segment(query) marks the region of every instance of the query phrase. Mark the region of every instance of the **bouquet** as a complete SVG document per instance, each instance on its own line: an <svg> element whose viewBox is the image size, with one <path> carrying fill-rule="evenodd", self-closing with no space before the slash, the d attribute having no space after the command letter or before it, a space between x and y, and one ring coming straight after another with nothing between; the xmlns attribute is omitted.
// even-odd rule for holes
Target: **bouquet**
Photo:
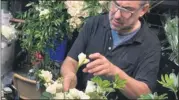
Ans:
<svg viewBox="0 0 179 100"><path fill-rule="evenodd" d="M125 80L121 80L118 75L116 75L114 80L115 81L111 82L107 80L103 80L98 76L93 77L92 79L87 82L87 85L85 91L79 91L78 89L74 88L73 88L66 92L63 91L63 77L59 77L58 79L54 81L53 78L52 73L48 71L44 70L39 70L37 74L37 75L39 79L38 83L45 87L45 91L42 94L41 99L107 99L107 95L111 92L114 92L116 88L117 89L121 89L124 88L126 82ZM89 59L87 59L85 54L84 53L80 53L78 57L79 61L78 62L78 68L82 65L88 63L89 61Z"/></svg>

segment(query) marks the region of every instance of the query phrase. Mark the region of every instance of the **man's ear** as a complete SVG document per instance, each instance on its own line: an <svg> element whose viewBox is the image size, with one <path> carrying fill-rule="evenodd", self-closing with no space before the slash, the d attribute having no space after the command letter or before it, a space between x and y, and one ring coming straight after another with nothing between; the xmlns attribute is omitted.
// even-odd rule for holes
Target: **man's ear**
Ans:
<svg viewBox="0 0 179 100"><path fill-rule="evenodd" d="M146 13L150 10L149 9L150 5L149 4L145 4L143 8L141 9L140 16L141 17Z"/></svg>

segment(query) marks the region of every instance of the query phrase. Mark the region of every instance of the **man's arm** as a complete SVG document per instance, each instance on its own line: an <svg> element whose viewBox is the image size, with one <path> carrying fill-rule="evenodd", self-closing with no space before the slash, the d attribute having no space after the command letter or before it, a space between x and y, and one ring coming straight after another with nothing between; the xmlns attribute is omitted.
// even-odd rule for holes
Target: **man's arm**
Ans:
<svg viewBox="0 0 179 100"><path fill-rule="evenodd" d="M67 56L62 65L60 72L64 79L64 90L67 91L71 88L74 88L75 87L77 83L75 82L77 82L76 73L77 61L72 58L68 56Z"/></svg>
<svg viewBox="0 0 179 100"><path fill-rule="evenodd" d="M147 94L151 92L147 84L143 82L137 80L129 76L123 71L116 66L115 69L116 67L115 71L116 71L115 73L119 75L121 79L127 80L126 81L125 88L122 90L120 90L127 98L132 99L137 99L140 95L145 94Z"/></svg>
<svg viewBox="0 0 179 100"><path fill-rule="evenodd" d="M158 70L159 69L160 53L159 51L155 52L155 51L148 54L144 56L142 61L141 59L140 62L137 67L139 67L136 69L138 69L134 78L133 78L128 75L122 70L117 66L113 64L107 59L102 55L98 53L96 53L89 55L90 60L91 59L95 59L93 61L87 64L86 68L83 69L83 72L86 72L91 73L95 75L99 75L114 76L117 74L118 74L120 78L126 80L127 82L125 88L122 90L121 91L127 98L132 99L137 99L140 95L150 93L154 87L157 76Z"/></svg>

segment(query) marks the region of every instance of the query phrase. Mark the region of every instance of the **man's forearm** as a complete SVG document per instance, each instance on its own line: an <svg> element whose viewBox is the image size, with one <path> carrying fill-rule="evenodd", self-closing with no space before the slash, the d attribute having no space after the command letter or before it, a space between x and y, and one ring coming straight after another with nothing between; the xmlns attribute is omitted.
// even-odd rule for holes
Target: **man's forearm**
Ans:
<svg viewBox="0 0 179 100"><path fill-rule="evenodd" d="M60 72L62 76L72 73L76 74L77 61L76 61L72 58L71 57L67 57L64 61L62 65L61 70Z"/></svg>
<svg viewBox="0 0 179 100"><path fill-rule="evenodd" d="M137 99L140 95L145 94L151 93L150 92L150 90L147 84L143 82L136 80L133 78L129 76L123 71L121 69L117 68L116 71L116 72L119 76L121 79L125 79L126 80L126 84L124 89L120 91L128 98L131 99Z"/></svg>

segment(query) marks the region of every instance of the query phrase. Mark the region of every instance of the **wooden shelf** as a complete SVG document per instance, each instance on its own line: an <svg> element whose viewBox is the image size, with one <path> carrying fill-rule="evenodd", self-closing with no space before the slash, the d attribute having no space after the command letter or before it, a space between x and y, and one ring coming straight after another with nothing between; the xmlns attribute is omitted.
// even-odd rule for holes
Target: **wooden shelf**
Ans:
<svg viewBox="0 0 179 100"><path fill-rule="evenodd" d="M12 18L11 20L10 18L10 22L23 23L26 21L21 19Z"/></svg>

